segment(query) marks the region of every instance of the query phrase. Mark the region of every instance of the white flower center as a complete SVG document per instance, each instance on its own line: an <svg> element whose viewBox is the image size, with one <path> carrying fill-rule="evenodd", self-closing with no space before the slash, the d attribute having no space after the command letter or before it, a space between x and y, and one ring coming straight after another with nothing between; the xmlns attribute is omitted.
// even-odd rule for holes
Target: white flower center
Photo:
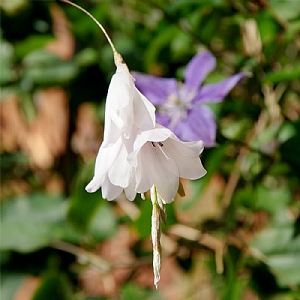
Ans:
<svg viewBox="0 0 300 300"><path fill-rule="evenodd" d="M193 108L191 102L195 94L195 91L191 90L186 90L185 86L179 85L178 88L178 94L173 93L168 96L168 100L162 105L158 108L160 113L169 117L171 121L168 127L172 129L173 128L174 128L179 121L186 120L188 113L189 109Z"/></svg>

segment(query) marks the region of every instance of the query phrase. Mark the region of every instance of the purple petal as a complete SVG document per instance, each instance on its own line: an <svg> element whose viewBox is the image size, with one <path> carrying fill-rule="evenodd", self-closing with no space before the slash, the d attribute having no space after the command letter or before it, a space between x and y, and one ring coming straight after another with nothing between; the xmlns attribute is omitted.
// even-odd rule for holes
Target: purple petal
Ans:
<svg viewBox="0 0 300 300"><path fill-rule="evenodd" d="M207 84L201 87L200 91L199 91L198 95L196 95L192 101L193 104L199 103L212 102L218 102L222 101L235 85L239 83L244 77L248 75L247 73L238 73L218 83L214 84Z"/></svg>
<svg viewBox="0 0 300 300"><path fill-rule="evenodd" d="M205 147L211 147L215 146L216 128L216 124L213 113L209 107L204 105L190 110L186 120L179 122L175 127L173 131L181 140L186 141L193 141L202 140Z"/></svg>
<svg viewBox="0 0 300 300"><path fill-rule="evenodd" d="M178 95L178 88L177 81L172 78L162 78L150 75L142 74L138 72L132 72L132 74L135 79L135 85L146 97L150 101L155 105L159 105L163 103L168 100L169 95L173 94Z"/></svg>
<svg viewBox="0 0 300 300"><path fill-rule="evenodd" d="M185 78L185 84L184 84L188 92L190 90L194 91L198 90L198 89L200 85L209 73L215 68L216 64L216 60L214 56L209 52L202 52L195 55L188 64L186 68L184 76Z"/></svg>

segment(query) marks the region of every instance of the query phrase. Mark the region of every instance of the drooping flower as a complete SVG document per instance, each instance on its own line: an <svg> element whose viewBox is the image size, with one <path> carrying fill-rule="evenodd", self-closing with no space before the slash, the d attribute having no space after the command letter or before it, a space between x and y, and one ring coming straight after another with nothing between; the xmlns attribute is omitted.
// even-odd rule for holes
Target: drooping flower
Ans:
<svg viewBox="0 0 300 300"><path fill-rule="evenodd" d="M170 203L174 198L179 188L179 178L196 179L204 176L206 172L201 163L199 156L203 149L203 141L191 142L182 142L168 129L155 122L155 107L135 88L134 80L127 67L120 59L116 59L117 70L111 81L108 92L105 113L105 124L104 139L97 156L94 177L85 189L89 192L93 192L102 187L102 197L111 200L117 198L123 190L129 200L134 200L136 193L145 193L154 185L165 203Z"/></svg>
<svg viewBox="0 0 300 300"><path fill-rule="evenodd" d="M105 125L104 138L99 150L96 160L94 176L90 183L85 187L88 192L94 192L102 187L102 197L111 200L117 198L123 190L129 200L133 200L137 193L143 193L151 189L150 195L153 207L151 222L151 233L153 248L153 260L154 284L157 288L160 279L161 259L161 252L160 237L161 231L160 222L166 220L165 209L164 205L172 201L179 190L179 178L197 179L207 174L201 163L199 156L203 149L203 142L182 142L168 129L156 123L155 118L155 108L143 94L138 91L134 84L134 80L121 56L117 51L102 25L86 10L68 0L62 0L80 9L96 22L105 35L112 49L117 70L110 83L107 98L105 112Z"/></svg>
<svg viewBox="0 0 300 300"><path fill-rule="evenodd" d="M134 169L128 162L127 157L129 153L133 151L133 144L137 133L141 130L152 129L155 125L155 109L151 103L137 90L134 84L134 80L129 72L128 68L119 55L115 55L115 60L117 69L111 80L108 91L105 110L105 123L104 138L99 150L96 160L94 177L91 182L87 185L86 190L89 192L93 192L102 187L102 192L103 198L110 200L116 199L124 189L127 199L133 200L136 196L135 187L133 183L134 177Z"/></svg>
<svg viewBox="0 0 300 300"><path fill-rule="evenodd" d="M195 55L188 64L184 73L185 81L183 84L178 82L172 78L164 78L133 72L136 82L137 87L158 109L156 116L156 121L162 125L172 130L178 138L184 141L190 141L203 140L205 147L211 147L215 145L216 131L216 123L212 110L205 104L222 101L232 88L244 78L247 73L238 73L218 83L201 85L206 76L216 67L216 58L209 52L203 52Z"/></svg>

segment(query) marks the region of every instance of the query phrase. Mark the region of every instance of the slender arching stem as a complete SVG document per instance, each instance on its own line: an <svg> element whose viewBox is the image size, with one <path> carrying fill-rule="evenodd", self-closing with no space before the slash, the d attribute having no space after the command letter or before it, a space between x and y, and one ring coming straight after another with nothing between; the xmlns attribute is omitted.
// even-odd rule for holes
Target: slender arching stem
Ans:
<svg viewBox="0 0 300 300"><path fill-rule="evenodd" d="M94 17L87 11L83 8L76 4L68 0L61 0L61 1L69 4L77 8L83 12L91 18L98 26L102 31L107 39L113 51L114 55L118 54L118 53L115 48L114 45L111 40L109 36L104 28L95 17Z"/></svg>

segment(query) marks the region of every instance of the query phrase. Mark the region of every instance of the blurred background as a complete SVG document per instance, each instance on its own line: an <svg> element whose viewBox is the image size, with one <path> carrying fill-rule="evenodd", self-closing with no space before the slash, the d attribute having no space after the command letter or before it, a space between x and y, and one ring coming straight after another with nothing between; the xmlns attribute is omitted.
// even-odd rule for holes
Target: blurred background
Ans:
<svg viewBox="0 0 300 300"><path fill-rule="evenodd" d="M208 172L204 178L193 182L183 181L187 197L177 199L167 207L167 224L163 228L162 242L163 262L158 291L153 287L152 250L150 235L151 201L139 199L130 202L123 198L110 202L102 199L100 190L91 195L83 189L93 176L95 157L102 140L105 100L110 79L115 71L112 52L101 31L91 19L77 9L59 1L2 0L0 4L1 14L0 74L1 90L0 116L1 142L1 300L23 300L72 299L79 300L130 299L215 300L300 299L300 55L300 3L296 0L200 0L154 0L150 1L124 0L96 0L76 1L102 23L130 69L150 74L182 80L185 66L198 51L210 50L217 58L217 67L206 79L205 83L213 83L241 71L252 72L251 76L235 87L222 103L211 105L218 123L217 146L204 150L201 159Z"/></svg>

